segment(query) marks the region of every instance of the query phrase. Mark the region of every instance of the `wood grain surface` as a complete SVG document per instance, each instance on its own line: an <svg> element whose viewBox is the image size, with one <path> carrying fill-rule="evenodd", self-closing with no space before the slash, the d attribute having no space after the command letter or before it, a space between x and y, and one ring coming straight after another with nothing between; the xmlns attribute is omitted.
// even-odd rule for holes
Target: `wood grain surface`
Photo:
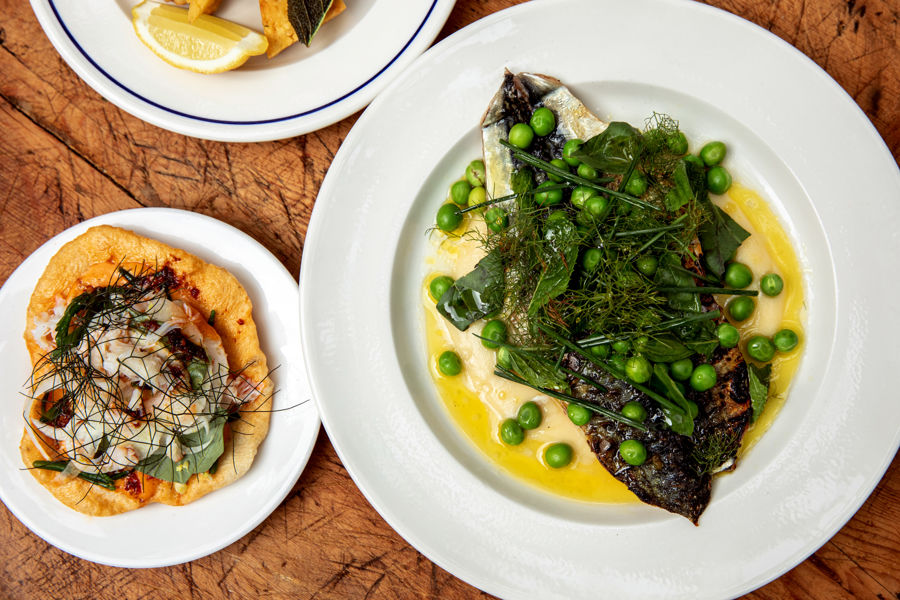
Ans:
<svg viewBox="0 0 900 600"><path fill-rule="evenodd" d="M0 0L0 281L45 240L84 219L115 210L143 206L170 206L204 213L240 228L272 251L294 275L298 273L306 229L316 193L336 151L356 119L357 114L320 131L284 141L252 144L227 144L186 138L144 123L110 104L80 80L54 51L24 0ZM208 557L175 567L134 571L91 564L55 549L26 529L5 507L0 507L0 597L5 598L404 598L460 599L487 596L436 566L411 547L383 521L358 491L322 431L308 466L293 490L272 515L243 539ZM896 159L900 152L900 0L713 0L712 4L763 26L806 54L836 79L872 120ZM747 596L754 599L900 598L900 459L896 458L879 486L848 524L812 556L782 577ZM488 14L517 3L512 0L459 0L438 39Z"/></svg>

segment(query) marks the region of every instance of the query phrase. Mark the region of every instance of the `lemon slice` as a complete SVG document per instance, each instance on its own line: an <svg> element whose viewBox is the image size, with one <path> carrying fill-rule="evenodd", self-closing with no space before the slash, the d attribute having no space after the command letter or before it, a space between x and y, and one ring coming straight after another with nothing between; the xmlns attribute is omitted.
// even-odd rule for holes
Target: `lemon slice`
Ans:
<svg viewBox="0 0 900 600"><path fill-rule="evenodd" d="M189 23L188 10L148 0L132 8L133 26L140 40L165 61L177 67L201 73L217 73L236 68L244 63L250 56L262 54L269 44L264 36L247 28L214 16L202 15Z"/></svg>

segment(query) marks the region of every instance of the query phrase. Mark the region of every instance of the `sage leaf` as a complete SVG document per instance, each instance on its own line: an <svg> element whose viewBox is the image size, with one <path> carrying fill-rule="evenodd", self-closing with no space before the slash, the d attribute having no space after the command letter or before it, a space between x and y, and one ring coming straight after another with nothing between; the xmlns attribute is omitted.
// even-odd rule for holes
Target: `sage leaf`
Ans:
<svg viewBox="0 0 900 600"><path fill-rule="evenodd" d="M320 27L326 14L331 6L333 0L288 0L287 12L289 21L294 29L299 39L304 45L309 46L314 36Z"/></svg>

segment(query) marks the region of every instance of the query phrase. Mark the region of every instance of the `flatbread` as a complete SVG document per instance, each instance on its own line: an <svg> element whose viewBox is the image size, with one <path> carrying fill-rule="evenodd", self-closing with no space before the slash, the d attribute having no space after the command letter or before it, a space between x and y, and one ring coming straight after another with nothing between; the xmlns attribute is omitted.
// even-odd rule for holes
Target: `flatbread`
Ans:
<svg viewBox="0 0 900 600"><path fill-rule="evenodd" d="M157 267L169 266L183 283L181 287L188 297L184 298L207 318L212 310L216 311L214 327L221 337L232 371L246 367L241 373L262 393L257 399L241 408L241 418L231 423L231 436L226 436L225 449L214 474L193 475L183 487L138 473L143 493L135 494L125 490L125 479L117 480L115 492L76 478L64 477L55 472L31 468L32 475L59 500L81 513L98 516L112 515L132 510L153 502L175 505L187 504L234 481L247 472L268 429L272 390L266 358L261 350L250 299L236 278L220 267L207 263L184 251L116 227L98 225L62 247L51 260L36 286L27 309L25 342L34 365L44 353L31 334L36 317L54 308L56 296L68 297L73 286L82 275L97 264L143 263ZM26 467L44 458L33 442L28 432L24 430L19 449ZM35 401L30 418L40 416L40 403Z"/></svg>

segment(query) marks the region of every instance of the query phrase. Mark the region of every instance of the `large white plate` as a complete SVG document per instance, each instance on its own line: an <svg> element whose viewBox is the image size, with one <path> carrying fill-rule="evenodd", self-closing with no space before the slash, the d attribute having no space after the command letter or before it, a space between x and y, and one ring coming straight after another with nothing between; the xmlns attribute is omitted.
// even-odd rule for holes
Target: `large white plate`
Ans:
<svg viewBox="0 0 900 600"><path fill-rule="evenodd" d="M884 473L900 443L900 408L892 375L900 370L900 315L894 306L900 287L890 274L900 250L900 177L894 160L863 113L832 79L804 56L768 32L731 15L697 3L668 0L559 0L524 4L483 19L432 48L371 104L347 137L324 182L311 220L301 272L301 318L308 371L326 430L350 474L379 513L414 546L449 572L493 594L522 598L715 598L736 596L769 581L800 562L836 532L859 507ZM639 123L654 110L676 116L691 140L724 139L731 147L727 165L737 179L765 195L795 241L804 266L809 313L805 356L787 403L771 429L736 470L715 483L712 502L696 529L686 520L646 506L583 505L536 491L500 472L466 441L445 412L429 378L419 295L426 270L426 231L451 182L480 150L477 124L506 67L560 76L600 116Z"/></svg>
<svg viewBox="0 0 900 600"><path fill-rule="evenodd" d="M49 240L20 265L0 290L0 311L5 317L0 323L0 382L5 409L0 412L0 431L5 431L0 449L0 498L18 519L43 539L67 552L92 561L121 567L157 567L181 563L210 554L236 541L263 521L287 495L308 461L319 430L319 417L311 399L299 343L298 291L293 277L268 250L239 230L210 217L175 209L145 208L111 213L80 223ZM21 392L32 367L23 340L26 307L39 276L60 247L92 226L102 224L119 226L178 247L230 271L240 282L250 296L263 350L267 357L276 391L269 431L249 471L234 483L183 507L154 504L125 514L109 517L87 517L59 503L23 467L18 447L23 427Z"/></svg>
<svg viewBox="0 0 900 600"><path fill-rule="evenodd" d="M448 16L455 0L352 0L344 13L322 27L309 49L297 43L271 60L255 56L237 70L221 74L204 75L176 69L161 60L139 41L131 24L131 9L139 0L31 0L32 7L50 41L73 70L100 94L124 110L154 125L190 136L214 140L247 142L286 138L323 128L363 108L384 86L433 42ZM258 1L224 1L217 15L262 32Z"/></svg>

